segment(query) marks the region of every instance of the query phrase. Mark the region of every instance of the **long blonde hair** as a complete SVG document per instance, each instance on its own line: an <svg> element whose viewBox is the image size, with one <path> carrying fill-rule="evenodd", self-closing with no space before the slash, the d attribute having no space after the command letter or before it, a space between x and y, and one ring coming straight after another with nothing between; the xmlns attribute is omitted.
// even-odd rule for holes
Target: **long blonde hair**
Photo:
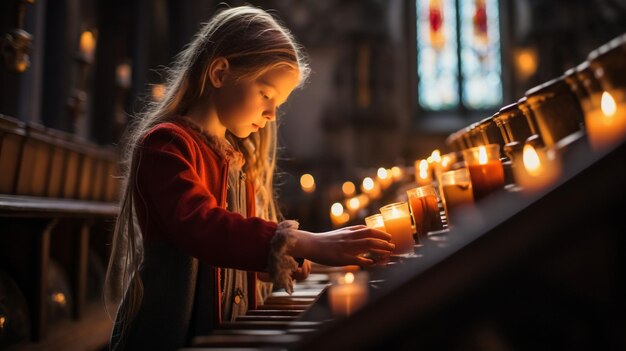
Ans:
<svg viewBox="0 0 626 351"><path fill-rule="evenodd" d="M133 194L135 190L141 139L151 128L175 115L185 115L194 102L207 97L212 88L207 78L209 64L217 57L225 57L229 62L229 70L238 80L254 79L273 68L285 65L297 70L300 76L300 86L310 72L304 54L289 31L263 10L248 6L224 9L215 15L208 23L204 24L192 41L177 57L167 75L165 94L161 101L150 102L129 127L124 138L124 153L121 161L123 181L119 212L114 231L112 249L107 271L104 290L105 307L111 318L124 298L124 309L119 309L118 321L123 334L139 309L143 296L143 287L139 273L143 258L143 243L135 213L135 204L137 200ZM243 153L246 160L245 170L254 183L261 210L267 217L275 219L280 216L273 195L273 177L276 161L276 122L269 122L265 128L245 139L240 139L231 134L226 136Z"/></svg>

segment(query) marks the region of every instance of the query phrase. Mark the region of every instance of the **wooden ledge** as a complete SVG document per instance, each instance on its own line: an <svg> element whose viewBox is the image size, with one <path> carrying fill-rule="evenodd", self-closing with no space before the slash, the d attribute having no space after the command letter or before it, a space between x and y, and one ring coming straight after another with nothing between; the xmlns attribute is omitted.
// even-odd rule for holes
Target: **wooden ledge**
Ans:
<svg viewBox="0 0 626 351"><path fill-rule="evenodd" d="M49 198L13 195L0 195L0 217L26 217L31 218L54 217L114 217L118 214L119 208L115 202L106 202L90 201L71 199Z"/></svg>

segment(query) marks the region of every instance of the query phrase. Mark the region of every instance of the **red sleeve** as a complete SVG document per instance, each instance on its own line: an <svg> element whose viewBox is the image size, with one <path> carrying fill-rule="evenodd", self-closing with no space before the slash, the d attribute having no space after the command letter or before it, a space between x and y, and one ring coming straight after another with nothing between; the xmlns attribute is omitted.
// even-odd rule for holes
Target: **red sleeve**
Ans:
<svg viewBox="0 0 626 351"><path fill-rule="evenodd" d="M255 217L247 218L219 207L217 200L200 177L194 166L198 161L199 147L189 137L172 129L158 127L145 137L142 145L136 185L140 195L147 208L148 222L151 216L157 216L158 220L151 222L162 224L164 228L158 230L165 233L166 238L190 255L198 258L211 265L244 270L265 271L270 247L270 241L276 232L277 224ZM223 179L209 179L208 183L221 184ZM220 172L208 172L215 177L222 177ZM218 164L215 169L220 169Z"/></svg>

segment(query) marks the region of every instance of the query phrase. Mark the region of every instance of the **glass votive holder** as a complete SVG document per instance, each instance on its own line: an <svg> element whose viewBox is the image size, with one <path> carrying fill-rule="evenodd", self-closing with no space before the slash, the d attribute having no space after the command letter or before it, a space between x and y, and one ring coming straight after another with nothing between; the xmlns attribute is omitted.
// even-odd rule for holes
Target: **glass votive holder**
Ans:
<svg viewBox="0 0 626 351"><path fill-rule="evenodd" d="M437 193L432 185L427 185L408 190L407 193L415 225L416 232L418 237L426 235L429 231L435 231L443 229L443 225L439 209Z"/></svg>
<svg viewBox="0 0 626 351"><path fill-rule="evenodd" d="M415 242L413 238L413 230L411 226L411 220L409 208L407 202L397 202L381 207L380 211L382 215L386 232L392 236L391 242L395 245L394 256L403 255L410 255L414 254L414 246Z"/></svg>
<svg viewBox="0 0 626 351"><path fill-rule="evenodd" d="M336 274L331 276L331 284L328 288L328 292L329 304L333 315L337 317L344 317L350 315L367 303L369 294L368 287L368 274L364 271L348 272L344 274Z"/></svg>
<svg viewBox="0 0 626 351"><path fill-rule="evenodd" d="M448 222L452 221L450 217L454 217L459 210L470 207L474 205L474 196L472 188L472 182L470 178L470 174L467 168L461 168L456 170L445 172L441 174L441 190L443 195L443 199L448 217Z"/></svg>
<svg viewBox="0 0 626 351"><path fill-rule="evenodd" d="M364 218L367 227L383 231L386 231L384 221L382 214L375 214Z"/></svg>
<svg viewBox="0 0 626 351"><path fill-rule="evenodd" d="M490 144L482 146L474 147L463 151L463 155L469 171L473 190L474 198L477 202L492 193L500 190L504 188L504 170L499 158L501 153L499 151L500 147L498 144Z"/></svg>

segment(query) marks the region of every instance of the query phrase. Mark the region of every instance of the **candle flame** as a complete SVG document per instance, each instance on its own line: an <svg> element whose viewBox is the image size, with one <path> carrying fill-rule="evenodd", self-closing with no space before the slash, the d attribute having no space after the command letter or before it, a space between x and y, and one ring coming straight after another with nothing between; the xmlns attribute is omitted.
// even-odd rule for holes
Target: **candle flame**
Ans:
<svg viewBox="0 0 626 351"><path fill-rule="evenodd" d="M523 149L523 162L524 166L528 173L535 176L539 173L541 165L541 160L540 162L539 156L536 150L532 145L526 144Z"/></svg>
<svg viewBox="0 0 626 351"><path fill-rule="evenodd" d="M602 95L601 100L601 109L604 115L608 117L612 117L615 115L616 111L616 103L614 99L610 93L605 91Z"/></svg>
<svg viewBox="0 0 626 351"><path fill-rule="evenodd" d="M343 206L341 203L337 202L331 206L331 214L335 216L340 216L343 214L344 210Z"/></svg>
<svg viewBox="0 0 626 351"><path fill-rule="evenodd" d="M386 179L388 177L388 173L386 169L382 167L377 170L377 176L381 179Z"/></svg>
<svg viewBox="0 0 626 351"><path fill-rule="evenodd" d="M353 273L349 272L345 274L344 278L346 283L349 284L353 283L355 278Z"/></svg>
<svg viewBox="0 0 626 351"><path fill-rule="evenodd" d="M359 209L360 205L360 201L358 197L354 197L350 199L349 200L347 204L348 208L352 210L356 210Z"/></svg>
<svg viewBox="0 0 626 351"><path fill-rule="evenodd" d="M314 177L310 174L303 174L300 179L300 183L303 191L309 193L313 192L315 189L315 182Z"/></svg>
<svg viewBox="0 0 626 351"><path fill-rule="evenodd" d="M354 183L349 181L347 181L343 183L342 188L344 195L349 196L353 195L355 193L356 189Z"/></svg>
<svg viewBox="0 0 626 351"><path fill-rule="evenodd" d="M484 146L480 146L478 152L478 160L480 165L482 165L487 164L488 160L487 152L485 147Z"/></svg>
<svg viewBox="0 0 626 351"><path fill-rule="evenodd" d="M363 189L366 191L371 191L374 187L374 182L371 177L366 177L363 181L362 186L363 184Z"/></svg>
<svg viewBox="0 0 626 351"><path fill-rule="evenodd" d="M441 161L441 155L440 150L436 149L431 153L432 160L435 162L440 163Z"/></svg>

